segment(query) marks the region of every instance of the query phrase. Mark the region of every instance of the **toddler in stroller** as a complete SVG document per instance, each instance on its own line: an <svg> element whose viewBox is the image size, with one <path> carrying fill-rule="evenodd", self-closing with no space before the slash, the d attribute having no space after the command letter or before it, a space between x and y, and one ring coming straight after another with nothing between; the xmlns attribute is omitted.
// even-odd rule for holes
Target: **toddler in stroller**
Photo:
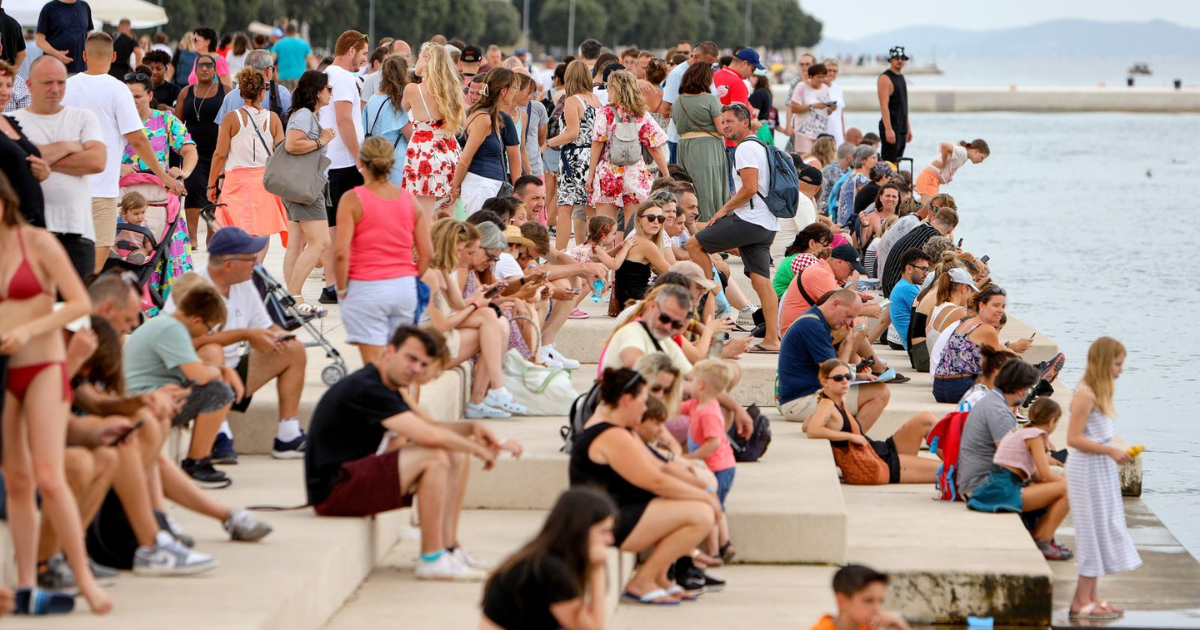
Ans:
<svg viewBox="0 0 1200 630"><path fill-rule="evenodd" d="M116 242L112 248L119 258L133 265L142 265L154 252L154 248L151 242L153 238L143 233L132 231L127 231L122 240ZM149 227L146 217L147 201L141 194L136 192L130 192L123 197L120 203L120 215L122 222L132 226L139 226L149 231Z"/></svg>
<svg viewBox="0 0 1200 630"><path fill-rule="evenodd" d="M147 318L157 315L175 279L192 269L191 247L179 197L168 193L156 176L146 173L135 173L121 177L122 202L134 193L144 201L145 209L140 222L131 221L123 215L117 226L117 240L104 268L133 271L143 294L143 313ZM144 256L133 256L138 251Z"/></svg>

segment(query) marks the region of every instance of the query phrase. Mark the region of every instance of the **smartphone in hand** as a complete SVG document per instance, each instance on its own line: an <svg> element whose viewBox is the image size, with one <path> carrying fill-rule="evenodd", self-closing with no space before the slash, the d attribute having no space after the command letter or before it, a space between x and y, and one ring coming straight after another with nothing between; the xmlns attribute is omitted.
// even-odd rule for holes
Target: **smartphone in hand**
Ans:
<svg viewBox="0 0 1200 630"><path fill-rule="evenodd" d="M144 424L145 420L141 419L119 435L115 437L109 442L108 446L112 446L114 447L120 445L130 435Z"/></svg>

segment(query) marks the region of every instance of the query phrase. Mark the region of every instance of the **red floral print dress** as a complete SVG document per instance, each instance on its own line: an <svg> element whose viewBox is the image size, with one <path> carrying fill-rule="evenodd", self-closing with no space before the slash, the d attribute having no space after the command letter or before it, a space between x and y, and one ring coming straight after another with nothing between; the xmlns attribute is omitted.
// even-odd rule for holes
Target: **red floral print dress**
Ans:
<svg viewBox="0 0 1200 630"><path fill-rule="evenodd" d="M623 206L639 204L647 198L652 188L653 175L644 160L628 166L615 166L608 159L607 145L597 167L589 205L608 204ZM648 114L635 118L618 111L610 104L597 110L592 136L592 142L606 142L616 129L616 125L622 116L639 125L639 140L643 147L653 148L664 146L668 140L660 125Z"/></svg>
<svg viewBox="0 0 1200 630"><path fill-rule="evenodd" d="M457 164L459 147L456 138L443 132L444 120L412 120L413 134L408 144L403 174L404 180L404 188L414 195L438 198L449 197L451 184Z"/></svg>

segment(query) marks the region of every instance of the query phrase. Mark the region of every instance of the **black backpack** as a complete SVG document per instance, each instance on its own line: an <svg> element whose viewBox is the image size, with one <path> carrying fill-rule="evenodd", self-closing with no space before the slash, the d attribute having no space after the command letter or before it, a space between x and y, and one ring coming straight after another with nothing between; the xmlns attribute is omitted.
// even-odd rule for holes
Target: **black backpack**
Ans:
<svg viewBox="0 0 1200 630"><path fill-rule="evenodd" d="M753 421L753 429L751 435L748 439L744 439L737 435L736 426L731 427L728 434L735 456L735 460L739 462L756 462L766 453L772 438L770 423L769 419L761 414L756 405L753 404L746 409Z"/></svg>
<svg viewBox="0 0 1200 630"><path fill-rule="evenodd" d="M594 413L600 402L600 383L598 379L587 392L579 396L572 404L568 418L569 424L562 427L559 432L565 442L560 451L569 455L573 450L575 438L584 430L584 426Z"/></svg>

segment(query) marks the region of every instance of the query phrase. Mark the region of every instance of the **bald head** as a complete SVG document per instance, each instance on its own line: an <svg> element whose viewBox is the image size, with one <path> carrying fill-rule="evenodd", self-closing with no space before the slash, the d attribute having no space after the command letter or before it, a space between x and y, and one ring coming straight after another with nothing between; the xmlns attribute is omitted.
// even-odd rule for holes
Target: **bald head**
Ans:
<svg viewBox="0 0 1200 630"><path fill-rule="evenodd" d="M853 325L853 319L858 316L861 311L861 299L855 291L848 289L841 289L832 292L825 296L819 307L829 326L835 330L848 328Z"/></svg>
<svg viewBox="0 0 1200 630"><path fill-rule="evenodd" d="M61 99L65 93L67 74L66 66L57 59L49 55L42 55L33 61L30 67L28 86L32 100L29 110L36 114L46 115L56 113L61 109Z"/></svg>

